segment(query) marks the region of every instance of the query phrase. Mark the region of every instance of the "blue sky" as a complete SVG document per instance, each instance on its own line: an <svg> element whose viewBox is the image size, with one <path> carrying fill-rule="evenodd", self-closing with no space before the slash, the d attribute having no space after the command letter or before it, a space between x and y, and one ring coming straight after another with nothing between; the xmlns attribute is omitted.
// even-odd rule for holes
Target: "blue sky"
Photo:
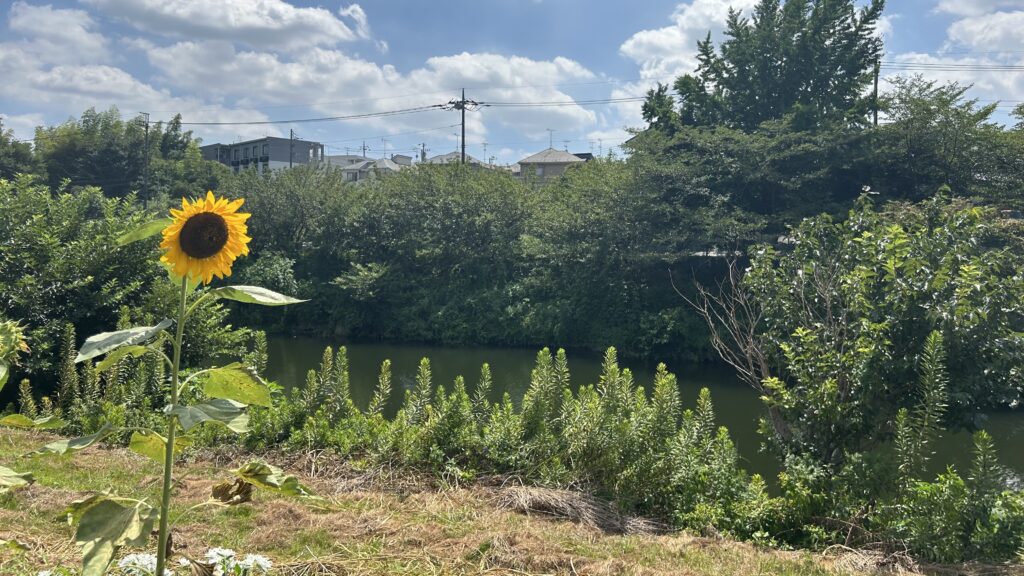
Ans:
<svg viewBox="0 0 1024 576"><path fill-rule="evenodd" d="M631 2L588 0L382 0L362 3L271 0L66 0L49 2L0 0L0 115L19 138L30 138L35 125L59 123L91 106L101 110L116 104L126 117L145 110L157 121L180 111L186 122L274 120L373 113L443 103L466 87L468 98L491 102L566 102L639 96L654 83L693 69L694 42L710 30L717 34L729 5L746 10L757 0L647 0ZM977 65L1024 64L1024 0L890 0L883 27L888 61L972 66L928 73L938 80L975 84L972 95L984 101L1003 100L997 117L1004 121L1013 102L1024 100L1024 73L976 70ZM480 158L493 156L498 163L510 163L553 143L574 151L608 151L628 136L624 128L640 125L639 103L486 108L466 114L468 152ZM424 113L321 123L189 127L207 143L286 134L292 127L300 137L325 142L331 155L354 151L366 142L369 157L408 152L425 142L431 155L456 150L457 113L435 110Z"/></svg>

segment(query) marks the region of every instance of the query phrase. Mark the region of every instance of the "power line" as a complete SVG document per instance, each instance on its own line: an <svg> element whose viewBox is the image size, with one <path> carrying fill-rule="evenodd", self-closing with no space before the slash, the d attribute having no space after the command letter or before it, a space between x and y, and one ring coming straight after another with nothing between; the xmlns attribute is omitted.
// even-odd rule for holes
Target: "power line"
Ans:
<svg viewBox="0 0 1024 576"><path fill-rule="evenodd" d="M202 126L259 125L286 124L349 120L391 116L415 113L442 108L444 104L431 105L397 110L340 116L279 120L245 121L201 122L181 122L180 125Z"/></svg>

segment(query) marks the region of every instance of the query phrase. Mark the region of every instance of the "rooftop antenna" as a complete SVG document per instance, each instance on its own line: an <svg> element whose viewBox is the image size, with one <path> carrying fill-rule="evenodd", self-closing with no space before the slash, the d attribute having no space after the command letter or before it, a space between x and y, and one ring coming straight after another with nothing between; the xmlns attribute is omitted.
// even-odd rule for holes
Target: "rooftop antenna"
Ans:
<svg viewBox="0 0 1024 576"><path fill-rule="evenodd" d="M563 140L562 143L563 141L564 148L567 153L568 150L568 143L572 141L570 140Z"/></svg>
<svg viewBox="0 0 1024 576"><path fill-rule="evenodd" d="M552 129L547 129L545 130L549 132L549 148L553 148L553 136L554 130Z"/></svg>

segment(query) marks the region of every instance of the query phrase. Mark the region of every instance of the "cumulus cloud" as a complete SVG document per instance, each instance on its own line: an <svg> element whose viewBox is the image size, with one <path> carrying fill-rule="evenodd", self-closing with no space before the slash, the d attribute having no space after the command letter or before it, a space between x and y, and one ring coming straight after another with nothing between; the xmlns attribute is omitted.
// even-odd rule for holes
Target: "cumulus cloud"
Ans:
<svg viewBox="0 0 1024 576"><path fill-rule="evenodd" d="M0 43L0 76L6 80L0 83L0 101L30 103L35 108L46 108L59 114L76 115L91 107L104 110L115 104L125 114L134 114L138 111L168 111L188 111L191 120L199 121L266 119L265 114L230 109L219 105L212 105L198 98L177 96L139 80L123 69L105 64L71 64L51 65L44 59L17 43ZM237 129L240 136L257 136L268 132L266 127L248 127ZM40 114L28 114L35 126L42 124ZM196 134L203 135L210 131L198 130Z"/></svg>
<svg viewBox="0 0 1024 576"><path fill-rule="evenodd" d="M85 11L74 9L56 9L49 5L41 6L30 5L20 1L12 4L8 16L8 26L13 35L23 37L20 41L22 48L37 57L48 62L80 62L86 60L106 59L109 55L107 41L103 35L97 32L97 24Z"/></svg>
<svg viewBox="0 0 1024 576"><path fill-rule="evenodd" d="M911 53L896 54L892 60L903 63L913 63L930 65L934 68L921 72L912 72L943 84L956 82L963 86L974 86L968 96L980 99L983 104L998 100L1003 101L1010 95L1024 93L1024 73L1016 72L986 70L985 67L999 66L1008 63L987 57L963 56L965 57L940 56L924 53ZM1015 63L1024 67L1024 59L1018 59ZM954 68L934 69L943 65ZM887 74L886 79L891 78L897 74ZM899 72L901 76L908 72Z"/></svg>
<svg viewBox="0 0 1024 576"><path fill-rule="evenodd" d="M634 34L620 46L620 53L635 62L639 67L640 79L617 87L612 91L611 98L635 97L643 95L658 82L670 83L679 75L692 72L697 67L696 44L710 33L714 39L720 37L730 8L743 11L752 8L759 0L692 0L678 4L670 18L671 25L658 28L642 30ZM621 103L616 105L620 126L642 126L643 122L640 103Z"/></svg>
<svg viewBox="0 0 1024 576"><path fill-rule="evenodd" d="M236 50L230 42L181 42L148 50L149 61L165 83L187 92L203 91L209 97L238 103L242 106L305 104L328 117L386 111L447 102L463 87L469 90L468 96L477 100L516 102L564 101L572 98L557 89L557 85L573 80L594 78L594 74L576 62L559 56L547 62L512 56L467 53L429 58L423 66L404 74L389 65L381 65L331 49L313 48L295 59L269 52ZM486 132L484 120L505 125L532 136L543 134L545 129L576 130L595 122L594 113L579 106L523 109L486 108L485 112L467 114L467 132L472 137L482 137ZM393 133L437 125L458 120L451 112L438 111L429 113L362 120L353 124Z"/></svg>
<svg viewBox="0 0 1024 576"><path fill-rule="evenodd" d="M1024 10L1012 12L998 12L968 17L958 20L951 25L947 32L949 40L958 44L976 49L981 49L992 52L1004 51L1011 52L1018 51L1024 42Z"/></svg>
<svg viewBox="0 0 1024 576"><path fill-rule="evenodd" d="M741 10L752 8L759 0L693 0L678 5L671 17L672 24L665 27L640 31L634 34L620 46L620 52L640 66L641 77L645 79L667 81L682 73L691 72L696 66L696 44L710 32L716 37L722 30L730 8Z"/></svg>
<svg viewBox="0 0 1024 576"><path fill-rule="evenodd" d="M341 9L337 15L324 8L314 7L297 7L281 0L219 0L215 2L196 2L192 0L82 0L88 4L104 10L110 16L125 20L137 29L156 34L205 40L220 40L240 43L264 49L298 50L315 46L331 46L369 36L369 27L365 12L357 3ZM354 24L354 29L342 18L349 18Z"/></svg>
<svg viewBox="0 0 1024 576"><path fill-rule="evenodd" d="M1024 8L1024 2L1021 0L938 0L936 7L936 11L961 16L983 15L994 11L1006 9L1019 9Z"/></svg>

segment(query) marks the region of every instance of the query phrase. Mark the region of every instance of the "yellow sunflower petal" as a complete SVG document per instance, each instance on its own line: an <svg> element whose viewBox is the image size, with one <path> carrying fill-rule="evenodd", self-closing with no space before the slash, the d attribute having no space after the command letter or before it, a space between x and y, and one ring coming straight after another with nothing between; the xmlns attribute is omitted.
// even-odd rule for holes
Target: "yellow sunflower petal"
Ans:
<svg viewBox="0 0 1024 576"><path fill-rule="evenodd" d="M231 275L233 263L238 256L247 255L249 251L247 244L252 240L247 234L246 220L252 215L245 213L237 213L237 209L244 203L243 199L229 200L225 198L218 198L209 190L205 196L190 201L183 197L181 210L171 209L172 223L165 227L160 247L165 251L161 258L171 269L176 276L187 277L208 284L216 277L222 279ZM182 245L181 236L187 222L192 218L201 214L214 214L220 217L227 231L227 236L222 246L208 256L201 258L191 256Z"/></svg>

